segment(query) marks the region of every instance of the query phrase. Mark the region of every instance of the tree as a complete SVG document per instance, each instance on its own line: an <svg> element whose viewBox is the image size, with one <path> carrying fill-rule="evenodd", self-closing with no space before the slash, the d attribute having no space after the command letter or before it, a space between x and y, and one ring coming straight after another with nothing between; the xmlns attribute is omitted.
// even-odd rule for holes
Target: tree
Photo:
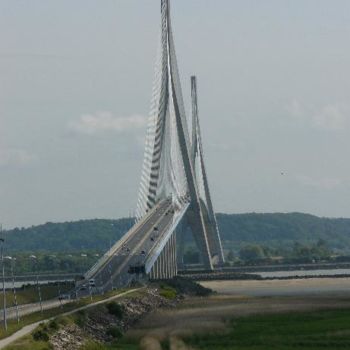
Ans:
<svg viewBox="0 0 350 350"><path fill-rule="evenodd" d="M186 264L195 264L200 262L200 259L199 252L192 247L189 247L184 254L184 258L183 256L184 262Z"/></svg>
<svg viewBox="0 0 350 350"><path fill-rule="evenodd" d="M240 258L245 261L259 260L265 257L263 250L261 246L256 244L249 244L251 245L247 245L240 249L239 254Z"/></svg>
<svg viewBox="0 0 350 350"><path fill-rule="evenodd" d="M234 259L234 254L232 250L232 248L228 253L226 257L226 260L229 261L233 261Z"/></svg>

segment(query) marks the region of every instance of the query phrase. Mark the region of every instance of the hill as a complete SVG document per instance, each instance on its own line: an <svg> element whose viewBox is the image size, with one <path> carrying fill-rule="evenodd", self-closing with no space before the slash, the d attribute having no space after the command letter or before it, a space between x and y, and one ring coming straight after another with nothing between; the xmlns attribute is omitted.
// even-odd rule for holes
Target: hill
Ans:
<svg viewBox="0 0 350 350"><path fill-rule="evenodd" d="M243 245L249 243L257 243L271 247L288 247L296 242L305 243L316 242L321 239L327 242L330 247L342 251L350 251L350 219L341 219L322 218L311 215L299 213L292 213L284 214L280 213L268 214L261 214L251 213L249 214L218 214L217 219L223 242L224 248L237 250ZM133 219L106 220L101 219L61 223L49 223L28 228L17 228L6 232L6 245L7 251L20 252L26 251L75 252L87 250L104 251L113 243L122 237L133 224Z"/></svg>
<svg viewBox="0 0 350 350"><path fill-rule="evenodd" d="M16 228L5 232L6 246L7 251L19 252L28 251L70 252L75 252L91 250L98 251L106 251L109 246L121 238L133 224L135 220L123 218L125 219L113 220L98 219L88 220L83 220L74 222L56 223L49 222L42 225L25 228Z"/></svg>
<svg viewBox="0 0 350 350"><path fill-rule="evenodd" d="M330 248L346 252L350 250L350 219L338 218L323 218L307 214L299 213L282 213L264 214L251 213L247 214L218 214L217 218L224 246L233 248L249 243L257 243L273 247L288 247L296 242L307 244L316 242L321 239L325 241Z"/></svg>

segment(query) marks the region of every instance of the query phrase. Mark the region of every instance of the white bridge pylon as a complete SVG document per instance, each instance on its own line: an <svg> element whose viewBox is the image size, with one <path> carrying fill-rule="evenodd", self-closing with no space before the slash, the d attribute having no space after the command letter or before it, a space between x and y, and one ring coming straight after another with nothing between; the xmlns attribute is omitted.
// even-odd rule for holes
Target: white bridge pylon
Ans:
<svg viewBox="0 0 350 350"><path fill-rule="evenodd" d="M192 140L190 140L178 69L170 15L170 0L161 0L161 40L159 54L156 69L151 108L147 133L143 168L137 210L137 219L140 219L162 199L170 197L175 205L175 215L174 220L178 220L176 213L182 213L183 222L190 227L200 252L202 262L207 269L213 269L214 264L222 265L224 260L220 237L210 195L206 172L204 167L203 150L200 132L198 113L196 78L192 76ZM165 253L160 255L159 261L156 260L153 274L155 278L160 278L158 262L161 266L167 259ZM183 213L183 206L190 202L186 213Z"/></svg>
<svg viewBox="0 0 350 350"><path fill-rule="evenodd" d="M85 274L85 279L102 290L128 284L137 275L146 275L153 279L166 279L174 277L177 273L177 243L176 234L181 228L190 228L201 255L201 261L205 269L212 270L215 265L223 265L224 259L220 237L212 204L204 162L198 114L197 91L196 79L192 76L192 138L190 138L179 76L170 17L170 0L161 0L161 38L154 83L150 116L147 130L144 160L136 214L137 223Z"/></svg>

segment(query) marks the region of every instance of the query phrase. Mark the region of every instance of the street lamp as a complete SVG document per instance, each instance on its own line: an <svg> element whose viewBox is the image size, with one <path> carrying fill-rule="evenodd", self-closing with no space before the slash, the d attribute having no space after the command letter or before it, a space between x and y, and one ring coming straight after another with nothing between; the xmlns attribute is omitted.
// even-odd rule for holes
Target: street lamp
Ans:
<svg viewBox="0 0 350 350"><path fill-rule="evenodd" d="M78 297L78 291L77 278L75 274L74 276L74 282L75 294L75 298L78 302L79 295Z"/></svg>
<svg viewBox="0 0 350 350"><path fill-rule="evenodd" d="M91 302L92 300L93 302L92 288L89 280L88 282L88 288ZM81 257L86 258L88 257L88 255L83 253L82 252Z"/></svg>
<svg viewBox="0 0 350 350"><path fill-rule="evenodd" d="M1 256L2 272L2 276L3 294L3 313L4 327L6 332L7 330L7 322L6 303L6 297L5 278L5 269L3 252L4 248L4 242L5 242L4 238L0 238L1 246ZM2 234L2 225L0 225L0 231Z"/></svg>
<svg viewBox="0 0 350 350"><path fill-rule="evenodd" d="M14 300L15 304L16 312L17 323L19 324L20 320L19 313L18 305L16 291L15 282L14 269L14 265L16 260L17 259L10 256L7 256L4 258L10 261L11 273L13 290Z"/></svg>
<svg viewBox="0 0 350 350"><path fill-rule="evenodd" d="M41 294L41 290L38 277L38 264L37 257L35 255L31 255L30 257L34 262L36 277L37 290L38 292L40 307L41 313L43 313L42 300Z"/></svg>
<svg viewBox="0 0 350 350"><path fill-rule="evenodd" d="M60 303L60 307L63 308L62 299L61 285L60 281L61 282L59 277L58 275L57 280L55 283L57 283L58 295L58 299ZM59 260L56 255L52 254L53 255L49 255L49 259L50 257L52 260L53 262L56 258L58 263L59 261ZM51 268L54 269L54 267Z"/></svg>

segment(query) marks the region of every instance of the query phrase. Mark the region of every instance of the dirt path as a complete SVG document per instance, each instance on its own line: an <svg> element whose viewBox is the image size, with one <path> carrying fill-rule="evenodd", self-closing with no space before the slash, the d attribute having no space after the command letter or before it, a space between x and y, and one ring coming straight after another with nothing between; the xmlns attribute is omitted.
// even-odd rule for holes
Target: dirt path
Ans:
<svg viewBox="0 0 350 350"><path fill-rule="evenodd" d="M55 317L37 322L26 326L10 336L1 340L0 341L0 349L1 349L22 337L30 333L41 323L49 322L49 321L58 316L55 316ZM67 316L79 311L87 309L102 304L109 302L140 290L144 288L137 288L122 293L112 297L81 307L65 313L59 316Z"/></svg>

